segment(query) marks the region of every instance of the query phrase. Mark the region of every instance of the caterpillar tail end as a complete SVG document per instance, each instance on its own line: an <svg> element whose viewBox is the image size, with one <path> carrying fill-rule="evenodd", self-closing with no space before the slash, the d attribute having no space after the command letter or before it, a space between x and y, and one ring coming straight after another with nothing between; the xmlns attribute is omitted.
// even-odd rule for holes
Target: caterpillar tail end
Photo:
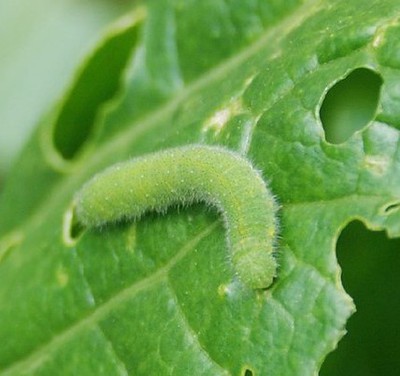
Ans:
<svg viewBox="0 0 400 376"><path fill-rule="evenodd" d="M276 277L277 263L273 256L264 251L256 257L251 251L249 254L242 255L236 262L236 266L240 279L244 284L253 289L266 289L272 284L275 277Z"/></svg>

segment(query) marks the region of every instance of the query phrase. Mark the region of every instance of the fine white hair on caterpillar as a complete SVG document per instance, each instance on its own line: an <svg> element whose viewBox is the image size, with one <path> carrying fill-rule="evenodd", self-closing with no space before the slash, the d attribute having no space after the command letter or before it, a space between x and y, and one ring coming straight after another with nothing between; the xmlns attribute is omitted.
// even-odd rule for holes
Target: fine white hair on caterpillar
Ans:
<svg viewBox="0 0 400 376"><path fill-rule="evenodd" d="M116 164L99 173L86 183L76 195L74 200L76 220L87 227L100 227L108 223L124 220L137 220L145 213L150 211L163 212L170 206L178 204L189 204L193 202L203 202L217 208L223 217L226 229L230 260L241 281L250 288L261 289L269 287L276 275L277 264L274 255L278 225L277 220L277 204L261 175L247 159L237 153L221 147L201 145L189 145L164 150Z"/></svg>

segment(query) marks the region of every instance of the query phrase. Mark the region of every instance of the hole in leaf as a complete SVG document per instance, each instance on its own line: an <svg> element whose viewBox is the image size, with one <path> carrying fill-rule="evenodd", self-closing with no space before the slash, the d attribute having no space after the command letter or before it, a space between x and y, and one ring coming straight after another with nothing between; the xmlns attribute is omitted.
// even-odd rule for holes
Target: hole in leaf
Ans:
<svg viewBox="0 0 400 376"><path fill-rule="evenodd" d="M400 203L396 202L398 203L394 203L387 205L384 209L384 214L389 215L395 212L400 210Z"/></svg>
<svg viewBox="0 0 400 376"><path fill-rule="evenodd" d="M327 92L320 109L320 116L325 132L325 137L328 142L335 144L343 143L357 131L365 127L368 123L374 119L378 104L382 82L382 77L370 69L360 68L355 70L342 80L338 82Z"/></svg>
<svg viewBox="0 0 400 376"><path fill-rule="evenodd" d="M64 214L63 223L63 239L64 243L68 246L73 246L79 239L85 229L85 228L77 219L75 211L75 207L73 202L68 209Z"/></svg>
<svg viewBox="0 0 400 376"><path fill-rule="evenodd" d="M110 36L94 53L80 72L76 80L64 101L62 108L55 123L53 136L55 147L64 159L70 160L79 152L92 133L98 111L103 104L115 96L119 88L122 74L137 40L138 34L137 24L135 22L127 28Z"/></svg>
<svg viewBox="0 0 400 376"><path fill-rule="evenodd" d="M75 221L73 221L71 225L70 231L70 235L72 239L78 239L85 229L81 224Z"/></svg>
<svg viewBox="0 0 400 376"><path fill-rule="evenodd" d="M243 373L243 376L253 376L253 371L249 369L245 369Z"/></svg>
<svg viewBox="0 0 400 376"><path fill-rule="evenodd" d="M338 241L337 248L337 256L342 269L342 280L345 289L354 300L357 310L349 320L346 328L348 332L339 343L337 349L329 355L320 372L321 376L379 375L392 376L399 375L400 367L400 289L400 239L389 240L384 232L373 232L366 229L362 223L356 221L349 224L343 231Z"/></svg>

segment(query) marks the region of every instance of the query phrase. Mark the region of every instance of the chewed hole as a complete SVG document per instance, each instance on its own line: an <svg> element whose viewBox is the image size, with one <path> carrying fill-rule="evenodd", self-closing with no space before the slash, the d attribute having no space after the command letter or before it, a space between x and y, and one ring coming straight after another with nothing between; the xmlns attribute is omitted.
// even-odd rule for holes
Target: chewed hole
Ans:
<svg viewBox="0 0 400 376"><path fill-rule="evenodd" d="M350 223L342 232L337 242L337 257L342 270L342 282L346 291L354 300L357 310L350 318L346 325L347 333L339 343L337 349L328 356L320 372L321 376L379 375L394 376L399 375L400 365L400 331L399 327L400 307L400 291L398 287L400 283L400 239L389 239L384 232L369 231L360 221Z"/></svg>
<svg viewBox="0 0 400 376"><path fill-rule="evenodd" d="M395 202L397 203L392 203L383 208L383 212L385 215L389 215L400 210L400 202Z"/></svg>
<svg viewBox="0 0 400 376"><path fill-rule="evenodd" d="M62 231L64 243L68 246L73 246L79 239L85 229L83 225L77 220L75 212L75 207L73 203L72 203L64 215L63 222L63 227Z"/></svg>
<svg viewBox="0 0 400 376"><path fill-rule="evenodd" d="M366 126L374 119L378 106L380 94L380 90L383 82L381 76L372 70L365 68L359 68L350 73L349 75L335 84L326 94L320 109L320 117L325 133L325 137L327 141L333 144L339 144L344 142L350 138L355 132L362 129Z"/></svg>
<svg viewBox="0 0 400 376"><path fill-rule="evenodd" d="M242 374L244 376L252 376L254 375L253 371L247 368L246 368Z"/></svg>
<svg viewBox="0 0 400 376"><path fill-rule="evenodd" d="M63 105L55 122L53 134L54 147L65 160L72 160L91 137L95 124L97 115L105 103L115 97L121 87L124 70L129 60L138 38L138 24L134 23L128 27L117 33L112 34L94 53L83 68L64 101Z"/></svg>

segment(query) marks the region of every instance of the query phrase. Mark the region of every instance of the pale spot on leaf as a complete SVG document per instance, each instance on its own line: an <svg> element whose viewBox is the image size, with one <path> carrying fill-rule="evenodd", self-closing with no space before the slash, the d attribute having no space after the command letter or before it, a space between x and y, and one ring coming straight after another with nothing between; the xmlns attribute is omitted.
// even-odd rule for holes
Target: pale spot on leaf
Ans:
<svg viewBox="0 0 400 376"><path fill-rule="evenodd" d="M56 273L56 277L57 283L60 287L64 287L68 284L69 280L69 276L67 272L63 266L59 266L57 269Z"/></svg>
<svg viewBox="0 0 400 376"><path fill-rule="evenodd" d="M387 157L383 156L371 155L370 156L366 156L364 159L364 166L369 170L377 174L382 175L387 171L390 161Z"/></svg>

